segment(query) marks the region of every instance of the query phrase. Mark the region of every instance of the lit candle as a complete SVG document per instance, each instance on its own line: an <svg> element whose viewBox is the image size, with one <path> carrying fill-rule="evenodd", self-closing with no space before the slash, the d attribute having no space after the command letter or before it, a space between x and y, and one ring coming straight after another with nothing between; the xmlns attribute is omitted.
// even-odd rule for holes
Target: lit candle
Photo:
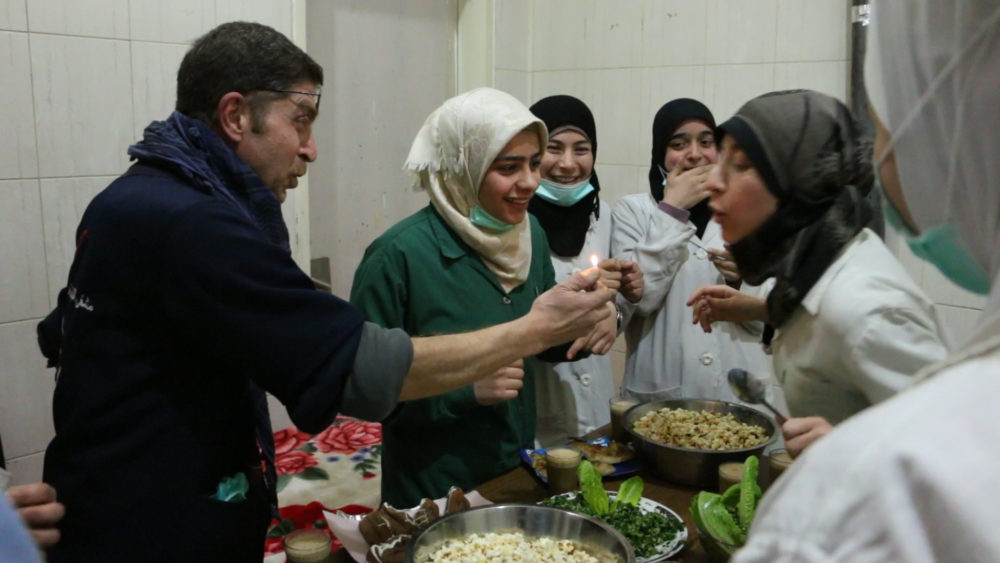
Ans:
<svg viewBox="0 0 1000 563"><path fill-rule="evenodd" d="M596 253L591 255L590 260L591 263L593 267L598 267L599 263L599 259Z"/></svg>

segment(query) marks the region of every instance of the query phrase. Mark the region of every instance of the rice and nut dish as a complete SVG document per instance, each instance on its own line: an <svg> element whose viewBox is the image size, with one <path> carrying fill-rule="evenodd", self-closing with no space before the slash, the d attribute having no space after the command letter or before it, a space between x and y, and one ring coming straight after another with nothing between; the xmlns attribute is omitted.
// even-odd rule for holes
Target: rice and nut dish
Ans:
<svg viewBox="0 0 1000 563"><path fill-rule="evenodd" d="M739 422L731 413L721 414L708 411L695 411L679 408L675 409L664 408L657 411L651 411L635 421L633 428L635 432L645 437L671 446L707 450L731 450L753 447L765 442L769 437L767 431L761 426Z"/></svg>
<svg viewBox="0 0 1000 563"><path fill-rule="evenodd" d="M503 532L474 533L464 537L445 540L427 556L419 558L418 563L438 563L451 562L474 563L540 562L606 563L617 562L618 558L609 552L604 556L598 557L593 549L584 549L580 543L572 540L541 536L537 537L527 537L520 531Z"/></svg>

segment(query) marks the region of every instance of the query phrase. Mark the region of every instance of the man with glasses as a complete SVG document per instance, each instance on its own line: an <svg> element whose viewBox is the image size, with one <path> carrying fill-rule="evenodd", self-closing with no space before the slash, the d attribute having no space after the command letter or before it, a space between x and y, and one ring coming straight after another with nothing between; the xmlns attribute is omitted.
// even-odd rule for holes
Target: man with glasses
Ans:
<svg viewBox="0 0 1000 563"><path fill-rule="evenodd" d="M456 389L544 349L584 335L605 315L613 292L596 282L597 272L582 274L538 298L529 314L506 324L463 335L415 338L365 322L358 310L335 296L312 289L311 279L293 263L279 205L318 154L311 128L319 110L323 69L281 34L257 23L229 23L218 27L196 41L179 68L176 111L166 120L152 123L128 153L138 162L93 200L77 229L77 251L57 308L39 326L39 345L57 371L54 410L56 434L45 455L45 481L54 486L66 508L61 541L49 553L49 562L131 559L135 561L260 561L273 499L273 452L264 389L282 401L299 429L317 433L340 412L378 421L398 403Z"/></svg>

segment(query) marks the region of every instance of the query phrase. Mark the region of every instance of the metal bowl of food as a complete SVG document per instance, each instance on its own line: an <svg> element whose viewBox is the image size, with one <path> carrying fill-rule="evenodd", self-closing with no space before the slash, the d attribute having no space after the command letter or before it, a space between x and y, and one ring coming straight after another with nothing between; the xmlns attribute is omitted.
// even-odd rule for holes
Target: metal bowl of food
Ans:
<svg viewBox="0 0 1000 563"><path fill-rule="evenodd" d="M625 426L631 438L633 446L657 475L673 483L715 490L718 486L718 468L721 463L732 461L741 462L751 455L762 457L764 449L777 439L778 429L772 417L751 407L729 402L703 399L672 399L640 404L629 409L625 415ZM646 425L637 432L636 423L647 425L650 419L642 420L649 414L654 415L665 408L722 415L731 414L736 423L760 427L762 436L755 436L761 441L753 445L732 445L736 443L750 443L755 435L746 436L746 430L737 425L726 424L721 428L729 445L721 449L717 447L719 443L701 443L716 439L704 438L707 428L700 427L695 430L682 428L677 434L688 436L672 441L689 445L684 446L672 445L666 441L652 438L639 432L648 432Z"/></svg>
<svg viewBox="0 0 1000 563"><path fill-rule="evenodd" d="M630 542L619 532L608 524L582 514L558 508L529 504L510 503L482 506L447 515L433 522L416 533L407 547L406 561L410 563L463 560L484 553L485 549L509 551L513 554L523 554L527 550L538 550L539 555L553 549L567 549L582 550L593 557L592 561L599 562L634 563L636 559ZM571 540L571 547L560 540ZM541 555L534 560L545 559Z"/></svg>

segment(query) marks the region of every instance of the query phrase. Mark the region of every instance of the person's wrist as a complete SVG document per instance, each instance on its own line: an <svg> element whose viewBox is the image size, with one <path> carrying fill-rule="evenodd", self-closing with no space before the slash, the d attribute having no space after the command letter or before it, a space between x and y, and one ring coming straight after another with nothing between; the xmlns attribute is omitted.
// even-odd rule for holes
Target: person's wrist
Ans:
<svg viewBox="0 0 1000 563"><path fill-rule="evenodd" d="M536 355L551 347L562 343L558 342L548 343L552 337L553 331L548 329L547 324L537 317L541 314L534 310L529 310L528 314L510 322L515 342L528 347L524 350L523 358Z"/></svg>
<svg viewBox="0 0 1000 563"><path fill-rule="evenodd" d="M687 222L690 216L690 212L688 210L673 204L665 200L658 203L658 209L661 211L683 223Z"/></svg>

